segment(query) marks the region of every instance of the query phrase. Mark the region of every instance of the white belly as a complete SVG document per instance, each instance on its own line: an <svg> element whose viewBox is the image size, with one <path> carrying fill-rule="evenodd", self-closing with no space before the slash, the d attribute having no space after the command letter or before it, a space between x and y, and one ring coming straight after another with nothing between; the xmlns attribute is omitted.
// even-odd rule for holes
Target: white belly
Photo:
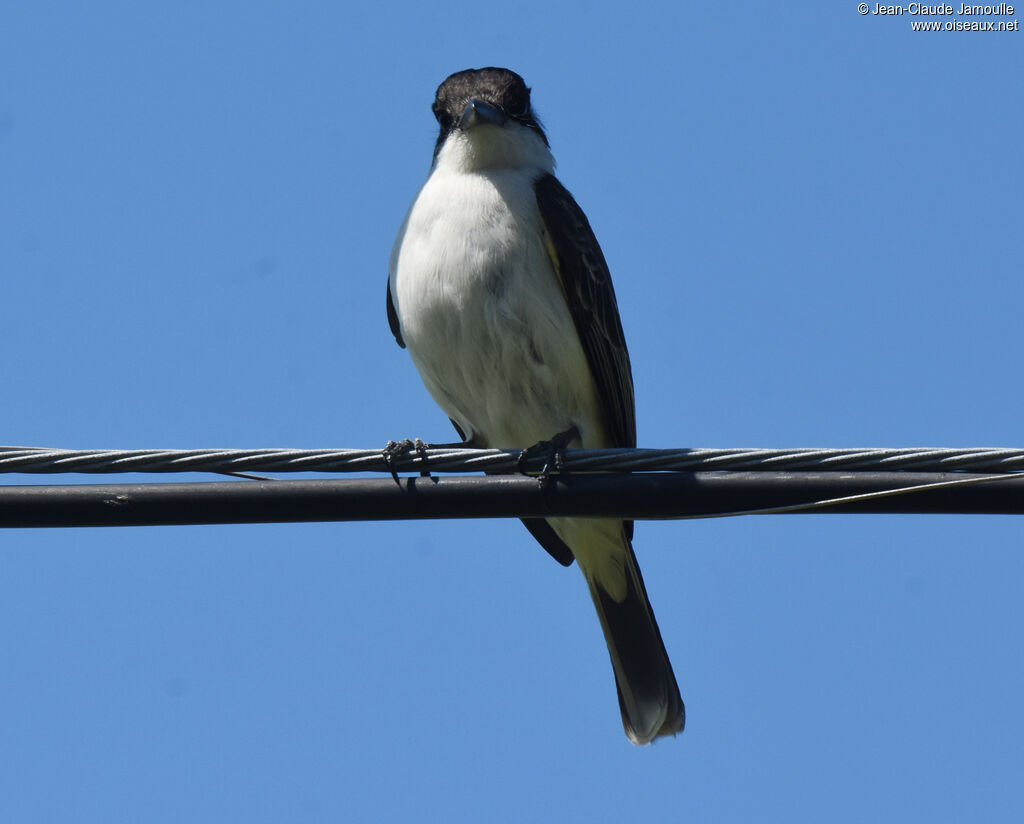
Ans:
<svg viewBox="0 0 1024 824"><path fill-rule="evenodd" d="M521 171L498 170L486 174L434 173L416 198L396 242L391 263L392 292L405 343L431 395L476 445L509 448L524 447L577 425L583 447L606 446L594 382L542 235L531 175Z"/></svg>

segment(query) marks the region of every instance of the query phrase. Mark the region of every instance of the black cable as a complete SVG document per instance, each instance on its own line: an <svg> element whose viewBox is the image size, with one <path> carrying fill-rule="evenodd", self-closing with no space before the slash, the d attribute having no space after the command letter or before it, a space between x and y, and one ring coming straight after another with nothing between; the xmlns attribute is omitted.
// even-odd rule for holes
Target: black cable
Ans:
<svg viewBox="0 0 1024 824"><path fill-rule="evenodd" d="M564 516L598 516L644 519L663 519L775 512L1024 514L1024 476L959 473L867 472L760 472L692 472L555 476L545 484L526 476L446 477L403 478L399 485L389 478L46 486L0 486L0 527L104 526L507 517ZM916 491L897 492L912 486Z"/></svg>

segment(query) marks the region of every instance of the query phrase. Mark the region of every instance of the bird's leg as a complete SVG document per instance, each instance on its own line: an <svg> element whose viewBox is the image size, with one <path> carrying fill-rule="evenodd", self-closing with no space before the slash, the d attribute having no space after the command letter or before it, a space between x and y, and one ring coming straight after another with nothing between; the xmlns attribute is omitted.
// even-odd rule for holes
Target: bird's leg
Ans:
<svg viewBox="0 0 1024 824"><path fill-rule="evenodd" d="M427 449L445 449L476 448L472 441L462 441L441 444L425 443L419 438L411 439L407 438L397 442L389 440L382 453L386 465L396 483L399 482L397 471L393 463L411 452L415 452L422 462L420 473L421 477L430 477L429 462Z"/></svg>
<svg viewBox="0 0 1024 824"><path fill-rule="evenodd" d="M420 471L421 476L429 476L429 470L426 466L427 462L427 445L419 438L411 439L407 438L397 442L389 440L383 451L383 459L395 482L399 484L397 470L394 465L395 461L411 452L415 452L425 466Z"/></svg>
<svg viewBox="0 0 1024 824"><path fill-rule="evenodd" d="M550 439L539 442L522 450L517 461L517 468L523 474L527 474L525 470L525 464L530 458L540 455L544 455L546 460L538 476L542 487L546 486L553 469L556 474L562 471L564 451L569 444L581 434L575 424L566 430L555 435Z"/></svg>

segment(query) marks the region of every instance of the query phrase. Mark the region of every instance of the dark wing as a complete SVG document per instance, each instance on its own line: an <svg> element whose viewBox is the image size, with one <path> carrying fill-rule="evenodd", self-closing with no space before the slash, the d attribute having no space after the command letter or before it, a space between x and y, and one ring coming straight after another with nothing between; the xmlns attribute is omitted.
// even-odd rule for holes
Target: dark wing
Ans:
<svg viewBox="0 0 1024 824"><path fill-rule="evenodd" d="M545 174L535 182L536 197L565 296L603 405L605 426L614 447L636 447L634 391L630 363L608 266L586 217L571 195L553 175Z"/></svg>
<svg viewBox="0 0 1024 824"><path fill-rule="evenodd" d="M561 539L544 518L523 518L522 522L534 538L554 559L564 566L570 566L575 559L571 549Z"/></svg>
<svg viewBox="0 0 1024 824"><path fill-rule="evenodd" d="M387 316L390 328L398 344L402 348L406 348L404 341L401 335L400 324L394 304L392 296L389 276L387 284Z"/></svg>

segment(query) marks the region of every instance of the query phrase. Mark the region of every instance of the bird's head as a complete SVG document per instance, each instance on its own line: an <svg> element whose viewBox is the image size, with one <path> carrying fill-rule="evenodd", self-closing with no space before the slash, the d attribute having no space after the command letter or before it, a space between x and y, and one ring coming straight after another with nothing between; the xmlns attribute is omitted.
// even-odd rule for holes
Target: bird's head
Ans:
<svg viewBox="0 0 1024 824"><path fill-rule="evenodd" d="M500 167L519 168L531 165L550 168L552 164L547 138L531 106L529 89L519 75L507 69L490 67L460 71L450 76L438 87L433 108L440 130L434 153L435 164L442 162L456 163L466 171Z"/></svg>

